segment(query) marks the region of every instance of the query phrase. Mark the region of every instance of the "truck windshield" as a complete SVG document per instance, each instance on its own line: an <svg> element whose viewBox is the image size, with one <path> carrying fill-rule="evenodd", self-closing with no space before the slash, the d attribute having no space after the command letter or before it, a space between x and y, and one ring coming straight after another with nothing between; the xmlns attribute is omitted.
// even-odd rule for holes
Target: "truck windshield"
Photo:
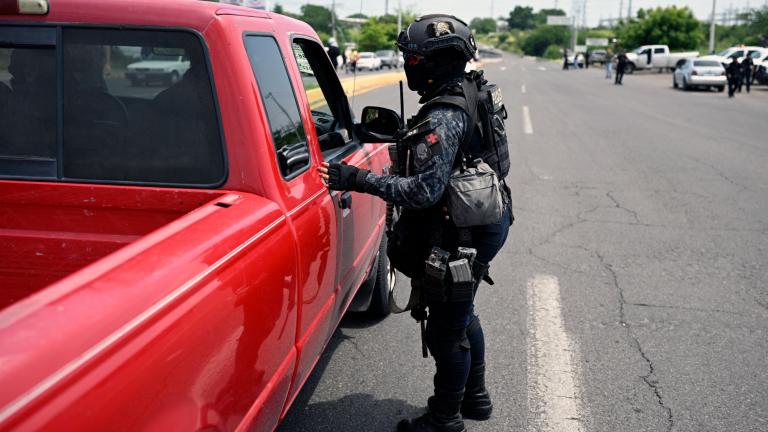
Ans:
<svg viewBox="0 0 768 432"><path fill-rule="evenodd" d="M723 57L729 57L732 52L734 51L733 48L729 48L719 53L718 56Z"/></svg>
<svg viewBox="0 0 768 432"><path fill-rule="evenodd" d="M10 178L198 186L221 184L225 177L224 155L217 111L203 45L197 36L186 32L62 27L59 37L55 27L24 27L0 26L0 177Z"/></svg>

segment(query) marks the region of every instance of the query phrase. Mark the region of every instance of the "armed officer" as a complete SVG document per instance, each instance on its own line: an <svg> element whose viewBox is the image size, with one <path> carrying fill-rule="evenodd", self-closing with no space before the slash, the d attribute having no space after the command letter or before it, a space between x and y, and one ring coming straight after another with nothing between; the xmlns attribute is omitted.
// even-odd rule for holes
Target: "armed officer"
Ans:
<svg viewBox="0 0 768 432"><path fill-rule="evenodd" d="M459 234L446 211L446 186L453 170L462 158L456 156L467 152L483 155L483 159L509 169L509 154L506 148L483 154L481 132L470 113L453 104L431 103L446 95L464 96L468 102L475 100L464 95L462 83L466 86L470 79L464 73L467 61L474 58L476 47L474 39L466 24L451 15L427 15L418 19L399 35L397 44L404 56L408 87L422 96L420 102L426 104L409 123L410 129L404 140L411 153L408 175L379 175L347 164L326 163L319 169L321 176L332 190L350 190L372 194L403 208L402 220L410 215L417 225L414 233L428 232L427 238L447 250L456 250ZM481 279L490 280L487 274L488 266L505 241L512 218L509 191L505 184L503 214L499 221L491 224L472 227L470 244L477 251L471 273L472 282L468 293L449 287L440 295L425 295L428 312L425 341L435 361L434 394L428 401L427 413L417 418L402 420L398 425L398 432L465 432L463 417L480 420L490 419L492 408L490 397L485 385L485 345L483 331L473 305L475 292ZM411 279L413 287L428 286L427 276L419 275ZM424 267L423 258L415 259L413 265Z"/></svg>

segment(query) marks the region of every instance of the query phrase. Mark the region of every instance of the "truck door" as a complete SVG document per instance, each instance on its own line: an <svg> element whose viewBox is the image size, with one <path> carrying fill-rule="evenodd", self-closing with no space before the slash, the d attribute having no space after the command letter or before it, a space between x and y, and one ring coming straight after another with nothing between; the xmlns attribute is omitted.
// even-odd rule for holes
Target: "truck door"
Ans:
<svg viewBox="0 0 768 432"><path fill-rule="evenodd" d="M382 167L372 165L373 161L382 159L372 157L376 151L387 151L384 145L363 145L355 139L352 118L347 98L323 47L311 38L293 37L292 45L311 111L320 149L324 160L331 162L345 162L363 169L381 172ZM338 255L339 290L336 313L340 314L364 278L378 246L384 213L384 202L371 195L345 191L332 191L331 195L336 205L336 216L341 239Z"/></svg>
<svg viewBox="0 0 768 432"><path fill-rule="evenodd" d="M638 55L638 65L642 65L641 69L645 69L651 66L652 56L652 49L650 48L644 48Z"/></svg>
<svg viewBox="0 0 768 432"><path fill-rule="evenodd" d="M664 52L666 51L664 47L657 47L653 49L652 61L653 67L660 68L664 68L668 67L668 53Z"/></svg>
<svg viewBox="0 0 768 432"><path fill-rule="evenodd" d="M298 90L292 83L293 64L287 39L278 40L270 34L245 34L245 44L266 114L277 159L280 179L279 187L291 225L295 232L297 244L282 247L296 247L299 260L298 278L300 313L296 338L296 344L299 356L293 385L288 396L288 402L295 396L322 351L336 324L334 311L336 303L336 252L339 248L335 210L336 205L332 200L314 168L312 161L317 156L310 153L310 135L301 115Z"/></svg>

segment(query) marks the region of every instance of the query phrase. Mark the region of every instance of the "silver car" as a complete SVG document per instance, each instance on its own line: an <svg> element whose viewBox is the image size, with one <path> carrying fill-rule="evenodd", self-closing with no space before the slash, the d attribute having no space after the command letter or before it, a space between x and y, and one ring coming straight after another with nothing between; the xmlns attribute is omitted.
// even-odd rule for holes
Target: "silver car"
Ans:
<svg viewBox="0 0 768 432"><path fill-rule="evenodd" d="M726 71L720 62L716 60L706 60L694 58L692 59L682 59L676 64L673 76L673 87L688 90L695 87L714 88L721 92L724 90L727 83Z"/></svg>

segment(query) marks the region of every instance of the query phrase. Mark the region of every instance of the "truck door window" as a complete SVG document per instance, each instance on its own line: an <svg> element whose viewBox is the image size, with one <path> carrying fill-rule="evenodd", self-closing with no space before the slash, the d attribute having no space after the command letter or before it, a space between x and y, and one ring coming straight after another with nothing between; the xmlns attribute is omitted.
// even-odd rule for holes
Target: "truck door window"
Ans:
<svg viewBox="0 0 768 432"><path fill-rule="evenodd" d="M655 48L654 50L654 54L664 54L664 48Z"/></svg>
<svg viewBox="0 0 768 432"><path fill-rule="evenodd" d="M57 169L57 151L56 138L57 98L55 52L55 47L37 47L33 48L0 46L0 175L34 175L44 177L56 177Z"/></svg>
<svg viewBox="0 0 768 432"><path fill-rule="evenodd" d="M302 81L312 112L313 119L322 151L324 152L345 146L351 141L351 120L347 101L334 70L324 49L314 41L303 38L294 38L293 43L293 51L302 77Z"/></svg>
<svg viewBox="0 0 768 432"><path fill-rule="evenodd" d="M13 45L0 45L0 177L17 177L35 179L138 183L211 187L222 183L227 175L217 110L203 46L198 36L188 32L95 28L59 27L61 37L55 37L46 45L30 47L29 43ZM37 27L14 32L39 38L47 32L57 35L57 27Z"/></svg>
<svg viewBox="0 0 768 432"><path fill-rule="evenodd" d="M297 102L286 67L276 40L269 36L248 35L245 40L246 48L261 95L262 102L265 108L277 155L279 168L282 174L286 179L294 177L308 168L310 162L308 145Z"/></svg>

